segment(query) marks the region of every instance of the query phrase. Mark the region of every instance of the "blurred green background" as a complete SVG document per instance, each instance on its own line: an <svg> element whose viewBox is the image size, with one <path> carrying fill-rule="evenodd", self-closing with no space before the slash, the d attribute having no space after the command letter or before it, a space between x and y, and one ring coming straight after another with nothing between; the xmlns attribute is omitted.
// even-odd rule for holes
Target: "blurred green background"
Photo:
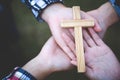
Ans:
<svg viewBox="0 0 120 80"><path fill-rule="evenodd" d="M37 21L34 17L30 10L23 4L19 1L21 0L12 0L12 2L11 6L15 23L16 23L16 28L18 35L17 40L14 44L10 44L10 49L16 50L13 52L17 53L15 57L17 58L12 58L14 57L10 56L13 61L13 62L7 59L5 60L7 61L2 61L1 60L0 65L3 65L4 67L2 72L1 70L0 72L0 76L2 76L2 77L9 73L13 68L17 66L21 66L23 65L38 54L40 51L42 47L47 40L51 35L48 25L45 23L44 22L42 23L37 22ZM120 48L119 50L120 44L120 36L119 38L120 30L120 23L115 23L117 24L111 25L115 27L111 27L108 29L104 38L104 40L109 47L110 47L120 60ZM108 0L64 0L65 5L71 7L76 5L80 6L82 10L87 11L98 8L101 5L107 1ZM76 73L76 70L72 70L72 71L65 72L61 72L54 74L50 75L46 80L89 80L83 75L85 74L80 74ZM7 65L4 66L3 62L4 63L5 62ZM8 54L12 54L10 53L8 52ZM4 56L3 58L5 58ZM2 54L1 55L2 57Z"/></svg>

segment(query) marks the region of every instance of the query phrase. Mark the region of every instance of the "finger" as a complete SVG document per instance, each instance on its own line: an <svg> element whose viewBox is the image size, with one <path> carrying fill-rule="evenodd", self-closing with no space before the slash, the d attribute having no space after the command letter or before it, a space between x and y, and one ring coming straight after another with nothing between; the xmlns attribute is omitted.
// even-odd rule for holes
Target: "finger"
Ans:
<svg viewBox="0 0 120 80"><path fill-rule="evenodd" d="M72 28L70 28L66 31L68 31L68 34L67 34L69 38L73 41L74 44L75 40L73 35L74 33ZM71 32L72 30L72 34Z"/></svg>
<svg viewBox="0 0 120 80"><path fill-rule="evenodd" d="M102 30L102 28L101 28L97 19L93 17L91 17L96 15L94 14L92 14L91 11L86 13L88 14L88 16L92 19L93 19L95 23L94 30L97 32L101 32ZM90 16L90 15L91 15L91 16Z"/></svg>
<svg viewBox="0 0 120 80"><path fill-rule="evenodd" d="M94 20L95 24L94 29L96 32L101 32L102 30L102 29L99 24L98 24L96 20Z"/></svg>
<svg viewBox="0 0 120 80"><path fill-rule="evenodd" d="M70 49L62 38L62 35L61 37L57 36L55 37L54 37L57 43L66 54L72 59L76 58L75 57L74 53L70 50L72 49Z"/></svg>
<svg viewBox="0 0 120 80"><path fill-rule="evenodd" d="M83 40L84 48L84 52L86 52L89 47L85 40Z"/></svg>
<svg viewBox="0 0 120 80"><path fill-rule="evenodd" d="M77 61L71 61L71 63L75 66L77 66Z"/></svg>
<svg viewBox="0 0 120 80"><path fill-rule="evenodd" d="M65 42L62 38L62 35L61 34L64 30L60 28L57 24L54 24L54 28L53 26L50 27L52 28L50 28L54 38L56 42L60 47L68 56L69 57L72 59L76 58L75 57L74 53L72 52ZM56 26L56 27L55 28L55 26Z"/></svg>
<svg viewBox="0 0 120 80"><path fill-rule="evenodd" d="M72 28L68 28L70 29L66 29L65 31L67 35L68 35L71 40L74 40L74 36L73 35L74 33ZM72 30L72 34L71 32ZM70 32L70 30L71 30L71 31Z"/></svg>
<svg viewBox="0 0 120 80"><path fill-rule="evenodd" d="M70 28L69 30L73 37L74 38L75 37L74 33L74 29Z"/></svg>
<svg viewBox="0 0 120 80"><path fill-rule="evenodd" d="M95 19L94 18L95 25L94 26L94 30L97 32L101 32L102 30L102 29L99 24L97 20Z"/></svg>
<svg viewBox="0 0 120 80"><path fill-rule="evenodd" d="M72 40L71 39L68 35L67 37L67 34L63 33L62 35L64 40L68 46L72 51L75 55L75 42Z"/></svg>
<svg viewBox="0 0 120 80"><path fill-rule="evenodd" d="M88 34L87 30L83 29L83 36L86 42L89 46L90 47L95 46L96 45L94 41L91 37L90 34Z"/></svg>
<svg viewBox="0 0 120 80"><path fill-rule="evenodd" d="M101 44L105 44L104 43L102 40L95 31L91 28L88 29L90 33L96 44L96 45L100 46Z"/></svg>
<svg viewBox="0 0 120 80"><path fill-rule="evenodd" d="M72 59L76 58L75 57L74 53L72 53L72 51L68 48L70 47L66 46L67 45L62 43L60 44L59 44L65 53Z"/></svg>

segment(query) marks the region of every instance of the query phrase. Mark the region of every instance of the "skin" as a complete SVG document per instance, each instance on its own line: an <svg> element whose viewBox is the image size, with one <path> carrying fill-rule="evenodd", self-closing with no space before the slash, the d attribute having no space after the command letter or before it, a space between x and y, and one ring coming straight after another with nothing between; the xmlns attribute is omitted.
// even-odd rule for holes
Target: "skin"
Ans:
<svg viewBox="0 0 120 80"><path fill-rule="evenodd" d="M118 80L120 79L119 75L120 77L120 64L116 57L112 51L101 39L104 35L108 27L115 23L119 20L118 16L112 6L109 2L108 2L104 4L98 8L98 9L87 12L87 14L92 16L98 23L102 30L102 31L98 33L96 29L98 27L94 27L94 30L92 29L87 30L89 31L83 30L84 42L85 55L86 67L86 75L92 80ZM75 42L71 40L70 37L65 34L63 35L64 39L68 45L69 47L69 43L73 43ZM73 61L70 62L75 65L77 64L77 62ZM73 34L73 31L70 32ZM74 46L73 44L72 46Z"/></svg>
<svg viewBox="0 0 120 80"><path fill-rule="evenodd" d="M72 41L73 40L74 40L73 36L71 32L71 29L66 29L61 27L60 24L62 20L69 20L73 18L72 13L72 8L67 7L60 3L55 3L57 4L53 4L46 8L43 12L41 16L48 24L52 34L55 39L55 40L57 43L70 58L74 60L75 58L75 53L72 46L67 46L67 45L62 36L65 34L66 35L70 37ZM83 19L91 19L95 21L95 27L96 31L99 31L97 32L101 31L101 29L99 25L95 19L91 16L82 11L80 12Z"/></svg>
<svg viewBox="0 0 120 80"><path fill-rule="evenodd" d="M88 32L87 30L83 30L84 42L85 55L86 69L86 74L88 77L89 78L92 80L118 80L120 79L119 75L120 77L120 64L116 57L112 51L101 39L95 31L91 28L89 28ZM72 61L72 62L75 66L77 63L78 62Z"/></svg>
<svg viewBox="0 0 120 80"><path fill-rule="evenodd" d="M96 19L96 20L101 28L103 30L98 33L101 38L103 38L106 31L111 25L119 21L119 18L117 14L112 6L110 2L107 2L105 3L98 8L99 9L92 10L87 12L87 14L91 16L95 19ZM94 29L95 31L97 30L95 29Z"/></svg>
<svg viewBox="0 0 120 80"><path fill-rule="evenodd" d="M62 49L58 46L52 36L46 43L43 47L40 53L34 58L22 67L22 68L32 74L36 79L41 80L45 79L45 77L46 77L54 72L61 71L69 70L70 69L74 68L74 66L70 63L71 59L66 55Z"/></svg>
<svg viewBox="0 0 120 80"><path fill-rule="evenodd" d="M75 51L72 49L74 49L73 44L68 44L72 46L69 46L68 46L64 39L62 39L63 37L61 36L66 35L69 37L70 37L71 41L68 42L72 43L72 42L74 39L73 35L74 35L73 29L72 31L69 27L69 29L61 28L60 24L62 20L68 20L72 19L72 8L64 6L64 5L60 3L57 3L53 4L46 8L41 15L41 16L44 20L44 21L48 23L50 29L52 34L55 39L56 42L61 48L71 59L75 60ZM118 16L112 6L109 2L107 2L101 6L97 9L89 11L86 13L82 11L80 12L81 14L82 19L91 19L95 21L95 23L94 30L99 33L98 34L102 39L108 27L110 26L119 20L118 17Z"/></svg>
<svg viewBox="0 0 120 80"><path fill-rule="evenodd" d="M72 19L72 8L65 7L65 6L59 3L57 3L50 6L44 10L41 16L48 24L53 35L53 37L49 39L47 43L44 46L42 50L39 55L30 61L25 65L23 66L23 70L24 69L40 80L43 80L45 77L54 72L64 70L68 70L74 67L72 64L76 65L77 63L75 58L76 58L74 47L74 33L72 29L62 29L60 26L60 24L61 20ZM85 58L86 64L86 68L87 70L86 75L92 80L119 80L120 72L120 65L117 59L112 51L100 38L101 36L101 39L104 35L107 28L119 20L117 15L112 6L109 2L107 2L98 8L98 9L90 11L86 13L85 13L82 11L81 10L82 15L81 15L83 19L92 19L95 21L95 25L94 30L92 29L87 30L89 31L83 30L84 38ZM42 67L43 69L41 70L38 66ZM96 32L99 32L97 36ZM56 61L59 59L60 59L60 61ZM54 40L53 38L54 36Z"/></svg>

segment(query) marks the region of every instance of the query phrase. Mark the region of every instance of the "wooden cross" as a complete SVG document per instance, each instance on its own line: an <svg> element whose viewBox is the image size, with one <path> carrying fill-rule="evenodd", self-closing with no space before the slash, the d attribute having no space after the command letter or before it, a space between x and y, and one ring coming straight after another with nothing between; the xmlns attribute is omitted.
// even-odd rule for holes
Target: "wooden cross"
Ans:
<svg viewBox="0 0 120 80"><path fill-rule="evenodd" d="M94 21L92 20L81 20L80 11L80 7L78 6L73 6L73 19L75 20L68 20L62 21L61 26L64 27L74 27L75 37L76 50L77 58L77 62L78 72L85 72L86 70L85 69L85 65L84 52L83 43L82 30L82 26L86 27L90 27L94 26Z"/></svg>

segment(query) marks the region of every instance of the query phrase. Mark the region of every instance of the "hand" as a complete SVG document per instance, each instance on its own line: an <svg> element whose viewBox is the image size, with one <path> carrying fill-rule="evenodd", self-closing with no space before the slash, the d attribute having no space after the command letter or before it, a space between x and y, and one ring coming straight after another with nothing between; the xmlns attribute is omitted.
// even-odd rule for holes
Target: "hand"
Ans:
<svg viewBox="0 0 120 80"><path fill-rule="evenodd" d="M61 4L54 4L50 6L43 11L42 18L47 22L49 26L53 36L55 39L55 40L57 43L70 58L74 60L75 58L75 54L74 47L72 42L71 40L68 45L67 43L66 45L66 43L63 38L62 36L65 34L66 35L70 37L71 39L72 40L74 39L72 35L73 33L74 35L73 31L71 34L71 29L67 29L61 28L60 24L62 20L69 20L73 19L72 12L72 8L70 8L66 7ZM82 10L81 13L82 19L93 19L95 22L95 26L97 31L99 32L100 30L100 28L96 20L84 12Z"/></svg>
<svg viewBox="0 0 120 80"><path fill-rule="evenodd" d="M73 68L73 67L70 62L72 60L63 52L65 51L61 51L63 50L58 46L53 37L51 37L44 46L41 51L39 55L38 56L38 57L42 57L44 60L45 61L48 63L51 68L51 70L56 71L67 70Z"/></svg>
<svg viewBox="0 0 120 80"><path fill-rule="evenodd" d="M108 27L115 23L115 22L119 21L119 18L114 9L110 3L111 2L107 2L101 6L97 9L93 10L87 12L87 14L91 16L95 19L96 19L96 20L98 24L102 30L98 33L101 38L103 38L106 31ZM97 27L95 27L94 30L98 32L97 29Z"/></svg>
<svg viewBox="0 0 120 80"><path fill-rule="evenodd" d="M52 73L58 71L63 71L71 69L74 67L70 62L71 60L61 49L56 43L54 39L53 38L52 36L46 43L39 54L38 55L37 57L36 57L25 65L24 67L23 65L23 69L27 70L27 71L37 78L37 79L42 80L47 76Z"/></svg>
<svg viewBox="0 0 120 80"><path fill-rule="evenodd" d="M55 40L57 43L70 58L73 59L75 58L74 51L71 51L73 50L69 48L62 38L62 33L63 33L67 34L71 39L72 37L68 29L65 29L61 28L60 24L61 22L61 20L66 19L72 19L72 13L71 15L72 11L72 10L68 8L67 8L60 3L55 3L57 4L54 4L45 9L42 15L42 17L48 24L53 36L55 39Z"/></svg>
<svg viewBox="0 0 120 80"><path fill-rule="evenodd" d="M112 51L100 38L95 31L91 28L90 28L88 33L86 30L83 30L84 40L85 55L86 67L86 75L92 80L119 80L120 78L120 64L116 57ZM72 63L75 64L77 63L73 61Z"/></svg>

